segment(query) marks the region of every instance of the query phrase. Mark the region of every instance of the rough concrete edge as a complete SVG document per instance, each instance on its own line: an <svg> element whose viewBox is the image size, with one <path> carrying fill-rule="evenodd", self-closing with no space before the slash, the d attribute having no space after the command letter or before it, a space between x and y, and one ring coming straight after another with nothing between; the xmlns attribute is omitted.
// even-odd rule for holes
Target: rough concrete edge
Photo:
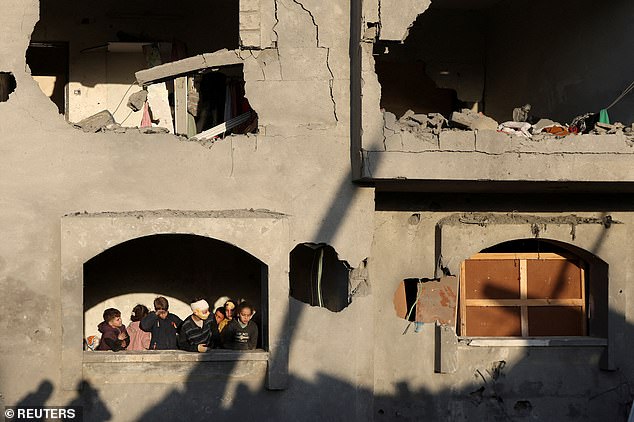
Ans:
<svg viewBox="0 0 634 422"><path fill-rule="evenodd" d="M74 218L78 217L85 218L98 218L102 217L121 218L129 217L138 218L161 218L165 217L172 218L176 217L179 218L270 218L279 219L288 217L290 215L264 209L241 209L219 210L207 210L203 211L162 209L163 210L121 211L110 211L91 213L86 211L82 211L65 214L63 218Z"/></svg>

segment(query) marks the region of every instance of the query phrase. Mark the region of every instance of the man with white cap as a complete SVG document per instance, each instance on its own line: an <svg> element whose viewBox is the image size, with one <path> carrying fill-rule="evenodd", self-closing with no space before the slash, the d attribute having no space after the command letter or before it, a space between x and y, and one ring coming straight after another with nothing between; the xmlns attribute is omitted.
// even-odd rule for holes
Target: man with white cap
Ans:
<svg viewBox="0 0 634 422"><path fill-rule="evenodd" d="M209 318L210 315L208 301L197 297L191 304L192 314L186 318L181 326L179 334L179 348L183 350L194 352L205 352L210 348L219 346L220 335L217 324L214 318Z"/></svg>

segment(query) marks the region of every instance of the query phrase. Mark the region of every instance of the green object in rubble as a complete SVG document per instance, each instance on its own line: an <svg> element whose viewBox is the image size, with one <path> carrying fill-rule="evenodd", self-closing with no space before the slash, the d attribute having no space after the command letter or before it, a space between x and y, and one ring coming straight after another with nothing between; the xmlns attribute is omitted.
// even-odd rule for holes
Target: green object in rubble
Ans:
<svg viewBox="0 0 634 422"><path fill-rule="evenodd" d="M601 123L610 124L610 121L607 109L601 109L600 111L599 118L599 122Z"/></svg>

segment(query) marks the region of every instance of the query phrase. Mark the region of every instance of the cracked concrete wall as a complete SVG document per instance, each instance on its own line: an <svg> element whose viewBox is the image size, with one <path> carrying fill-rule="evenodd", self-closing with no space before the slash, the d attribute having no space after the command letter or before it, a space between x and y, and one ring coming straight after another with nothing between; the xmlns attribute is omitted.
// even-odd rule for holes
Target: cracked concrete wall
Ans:
<svg viewBox="0 0 634 422"><path fill-rule="evenodd" d="M374 280L382 280L374 284L375 310L374 357L375 394L374 413L413 418L422 413L432 420L490 420L495 418L512 419L528 416L537 419L553 420L600 419L606 416L622 420L629 410L630 393L627 388L634 380L628 344L634 336L632 313L625 305L625 299L634 293L630 283L632 269L630 237L634 216L631 212L611 213L611 217L624 223L607 229L600 223L605 213L527 213L527 220L518 217L517 224L510 223L515 217L502 213L491 213L492 217L477 222L464 213L434 211L430 208L452 208L456 206L451 199L444 200L422 199L420 205L402 201L403 209L377 211L375 222L376 229L370 270ZM527 222L531 220L549 222L539 235L546 239L553 239L594 252L610 265L610 307L613 329L609 335L615 342L614 358L618 369L612 372L599 369L605 347L476 347L460 342L455 354L456 372L450 374L434 374L434 328L426 324L416 333L413 325L403 335L408 323L396 315L392 299L397 286L406 278L435 277L437 248L441 248L444 262L453 274L459 270L460 262L483 248L512 239L534 237ZM574 239L567 219L573 215L598 221L578 225ZM444 220L442 244L438 245L437 228ZM446 219L465 215L452 223ZM526 408L523 402L530 402L530 412ZM411 219L412 213L419 214L419 218ZM408 362L398 366L396 362Z"/></svg>
<svg viewBox="0 0 634 422"><path fill-rule="evenodd" d="M325 4L315 1L261 1L261 33L274 40L278 48L246 51L245 73L247 97L259 115L261 131L257 135L229 137L206 147L168 135L114 134L85 134L68 126L25 69L25 52L39 12L38 1L1 0L0 70L14 72L18 87L8 102L0 103L0 227L4 241L0 247L0 287L7 305L0 327L1 360L0 369L0 405L14 404L46 380L52 381L54 393L47 404L66 404L78 393L62 390L60 382L61 338L60 222L63 215L77 211L93 212L171 209L176 210L269 209L288 215L289 236L278 248L288 251L301 242L329 243L347 261L356 265L369 256L372 234L373 190L351 184L349 130L349 46L341 28L349 28L349 3ZM293 381L288 391L277 395L264 391L264 368L251 368L252 380L244 384L238 376L221 383L226 389L208 387L204 397L223 397L213 402L215 406L251 402L250 388L257 386L254 402L271 409L271 418L305 411L292 405L329 388L339 388L359 404L351 407L341 401L331 412L364 421L368 400L368 381L363 377L371 362L369 332L358 331L359 341L350 341L349 327L336 321L360 321L371 312L371 300L355 298L342 315L294 303L290 316L298 341L291 341L289 373ZM155 400L186 386L181 382L192 366L177 369L165 367L159 371L167 377L172 369L181 374L180 382L152 385L152 398L139 399L133 379L117 385L93 384L115 420L123 420L127 408L151 409ZM356 356L353 366L339 357L329 360L306 359L306 353L327 354L334 351L339 356ZM100 379L104 367L92 366L93 379ZM278 278L276 290L288 289L288 280ZM254 236L249 242L256 246L262 240ZM237 234L225 230L228 240ZM204 411L196 403L194 412ZM270 17L275 16L275 25L270 25Z"/></svg>

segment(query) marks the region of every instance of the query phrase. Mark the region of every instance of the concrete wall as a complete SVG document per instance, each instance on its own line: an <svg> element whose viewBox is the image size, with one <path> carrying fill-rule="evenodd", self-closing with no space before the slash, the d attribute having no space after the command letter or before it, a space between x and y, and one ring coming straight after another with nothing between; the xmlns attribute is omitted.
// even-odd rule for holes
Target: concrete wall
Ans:
<svg viewBox="0 0 634 422"><path fill-rule="evenodd" d="M351 25L350 14L359 10L359 3L281 0L259 1L259 31L262 50L244 50L246 94L260 118L258 135L235 136L204 145L167 135L83 133L70 128L25 69L25 52L40 11L36 0L0 0L0 70L14 73L18 88L0 107L0 287L3 294L3 316L0 320L0 404L83 405L88 420L226 420L238 417L261 420L370 420L374 419L485 420L532 416L544 420L619 418L627 409L632 368L629 350L631 311L625 307L630 287L630 245L633 204L626 197L580 198L572 205L563 198L551 201L500 196L447 198L405 193L389 203L383 196L375 202L375 189L353 185L350 159L356 157L352 89L360 76L364 85L363 101L364 137L383 146L383 117L379 108L380 88L373 68L372 47L363 42L360 62L349 61L356 44L343 35ZM194 234L230 243L267 265L266 311L269 319L268 350L242 354L135 353L83 353L83 263L107 249L138 237L170 233ZM517 222L505 215L517 210L547 220L544 236L594 252L610 265L610 310L607 344L558 347L477 347L461 342L440 350L445 367L455 369L454 373L434 374L434 361L438 353L433 326L403 334L407 323L396 316L392 301L396 286L406 277L433 277L439 250L445 265L453 271L462 259L488 245L534 234L526 218ZM425 160L392 160L390 165L410 176L422 168L435 182L452 181L451 171L468 179L527 180L598 180L608 183L631 180L625 138L568 161L560 143L543 155L535 145L480 140L470 132L461 147L428 152L442 158L432 167L421 165ZM297 243L327 243L353 268L369 257L369 273L361 272L349 306L337 313L288 298L289 254ZM454 217L469 210L503 215L488 220ZM590 220L573 228L560 218L573 214ZM417 13L408 13L396 27L405 32ZM620 222L608 228L596 222L609 215ZM412 188L399 180L392 190ZM472 138L473 150L459 152Z"/></svg>
<svg viewBox="0 0 634 422"><path fill-rule="evenodd" d="M546 224L540 236L578 246L606 260L610 266L610 310L614 332L610 335L617 343L606 346L544 347L475 347L462 342L452 351L435 351L434 325L425 325L417 334L413 326L404 334L408 322L397 317L391 298L404 278L432 278L438 274L436 261L442 253L442 264L454 274L459 273L460 262L482 249L507 240L533 237L530 224L523 223L521 215L489 214L476 225L468 214L434 211L433 208L451 209L461 202L464 210L487 205L486 195L466 195L443 199L432 195L413 201L394 200L387 207L379 195L377 206L386 210L376 213L375 225L376 229L370 270L374 281L375 313L375 413L412 418L422 414L434 420L489 420L498 418L515 420L528 417L540 420L596 419L607 416L622 421L629 408L630 393L612 389L622 377L629 378L632 370L628 347L619 343L623 336L632 335L632 321L626 316L623 297L633 293L629 286L630 251L625 242L630 232L632 213L616 213L611 216L625 223L607 229L598 224L579 225L573 239L569 224ZM434 374L434 353L440 353L439 359L450 359L455 366L452 373ZM611 347L614 354L616 372L601 371L601 360ZM530 218L554 219L563 218L564 213L529 213ZM601 213L573 213L581 217L601 217ZM516 202L515 207L521 209L522 205ZM396 362L408 362L397 366Z"/></svg>
<svg viewBox="0 0 634 422"><path fill-rule="evenodd" d="M340 32L349 25L349 5L291 1L263 4L263 16L277 16L275 29L278 49L246 52L245 74L247 95L260 117L261 132L257 136L231 137L208 146L185 142L169 135L111 134L86 135L69 127L25 69L24 55L39 12L39 2L2 0L0 70L14 72L18 87L8 102L0 104L1 186L0 226L5 238L0 250L0 285L7 304L0 326L2 354L0 369L0 405L16 404L22 400L51 404L91 403L92 421L110 414L113 420L133 420L166 404L181 391L200 391L169 410L180 414L186 406L194 417L202 418L210 405L215 416L239 413L245 408L260 415L264 402L273 420L283 415L304 415L307 407L294 407L301 397L306 406L323 409L319 391L338 389L359 404L333 403L333 408L355 419L364 419L372 381L365 376L372 360L367 331L351 331L344 321L358 325L371 310L371 300L354 297L351 305L339 314L292 301L289 308L287 264L290 251L301 242L323 242L333 246L341 258L355 267L369 255L372 234L373 190L355 187L351 182L349 133L349 72L348 41ZM82 305L72 300L61 306L70 284L62 284L60 252L63 246L61 224L64 215L85 211L89 213L163 210L206 210L267 209L288 215L286 236L267 244L266 227L240 248L249 250L253 245L276 252L276 261L267 263L275 299L278 327L294 340L289 344L276 332L269 363L256 361L173 365L146 367L122 364L117 369L129 374L112 385L101 382L111 374L112 364L91 363L80 369L89 385L62 381L62 345L78 350L76 339L64 342L63 333L81 333ZM278 394L264 390L268 368L287 356L290 375L288 391ZM235 245L249 230L237 225L219 230L215 236ZM213 374L213 382L203 385L185 383L192 369ZM148 232L163 233L160 217L149 227ZM73 321L62 329L62 316L70 310ZM353 366L340 356L358 356ZM152 374L151 384L141 384L144 374ZM272 28L267 20L261 28ZM61 34L47 34L61 40Z"/></svg>

